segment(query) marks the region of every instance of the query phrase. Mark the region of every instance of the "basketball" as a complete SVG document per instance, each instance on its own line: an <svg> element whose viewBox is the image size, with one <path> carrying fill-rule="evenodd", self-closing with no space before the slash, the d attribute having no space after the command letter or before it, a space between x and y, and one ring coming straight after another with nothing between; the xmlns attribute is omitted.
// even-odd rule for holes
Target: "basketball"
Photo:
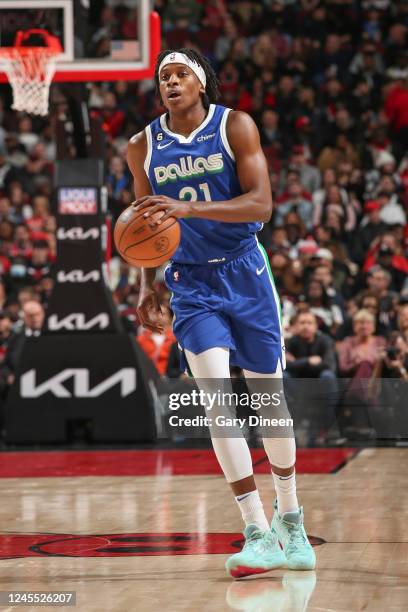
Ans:
<svg viewBox="0 0 408 612"><path fill-rule="evenodd" d="M119 217L114 228L114 239L117 250L123 259L133 266L149 268L157 267L168 260L174 253L180 243L180 226L177 220L173 217L166 219L163 224L156 225L156 221L165 214L160 211L147 218L143 216L146 210L138 211L130 205Z"/></svg>

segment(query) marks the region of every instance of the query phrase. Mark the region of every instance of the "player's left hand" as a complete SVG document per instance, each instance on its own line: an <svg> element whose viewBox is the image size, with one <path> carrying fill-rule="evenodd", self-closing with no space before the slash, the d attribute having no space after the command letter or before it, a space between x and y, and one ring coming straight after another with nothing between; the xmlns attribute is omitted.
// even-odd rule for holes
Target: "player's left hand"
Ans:
<svg viewBox="0 0 408 612"><path fill-rule="evenodd" d="M148 195L136 200L133 205L136 211L147 209L143 216L146 218L152 216L155 212L164 211L164 215L159 219L154 222L159 225L165 221L168 217L185 218L191 215L190 201L177 200L163 195Z"/></svg>

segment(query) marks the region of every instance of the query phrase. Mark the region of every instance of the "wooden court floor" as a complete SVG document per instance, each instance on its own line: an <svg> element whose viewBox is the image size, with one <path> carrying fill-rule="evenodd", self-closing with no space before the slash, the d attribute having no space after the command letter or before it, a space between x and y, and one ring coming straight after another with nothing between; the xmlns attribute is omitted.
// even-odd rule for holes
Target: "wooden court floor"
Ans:
<svg viewBox="0 0 408 612"><path fill-rule="evenodd" d="M346 611L392 612L408 610L408 490L407 483L408 449L363 449L331 473L317 473L318 468L298 474L299 497L305 508L307 530L316 545L318 564L316 572L296 572L276 570L262 576L233 582L224 574L224 562L228 554L238 549L242 525L238 511L222 478L196 456L197 473L191 469L194 459L190 457L185 475L180 468L160 459L158 468L145 468L145 475L122 475L124 455L115 453L113 467L107 468L106 457L99 468L83 469L72 469L68 453L53 473L54 455L42 454L42 467L35 477L36 453L3 453L0 457L0 591L76 591L76 607L66 610L95 611L189 612L239 610L255 612ZM270 475L261 472L257 480L266 508L271 512L273 498ZM47 610L42 607L26 607L27 610ZM24 609L4 606L0 610ZM9 469L11 458L16 475Z"/></svg>

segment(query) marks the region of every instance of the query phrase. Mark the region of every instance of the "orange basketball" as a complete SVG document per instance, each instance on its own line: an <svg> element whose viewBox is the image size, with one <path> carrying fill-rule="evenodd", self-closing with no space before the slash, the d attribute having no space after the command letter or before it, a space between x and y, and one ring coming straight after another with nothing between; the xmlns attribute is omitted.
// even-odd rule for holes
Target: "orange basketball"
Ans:
<svg viewBox="0 0 408 612"><path fill-rule="evenodd" d="M180 243L180 225L174 217L170 217L158 226L154 222L165 214L161 211L147 218L143 216L146 210L136 211L131 205L119 216L114 229L114 239L117 250L124 260L136 267L150 268L159 266L170 258L174 253Z"/></svg>

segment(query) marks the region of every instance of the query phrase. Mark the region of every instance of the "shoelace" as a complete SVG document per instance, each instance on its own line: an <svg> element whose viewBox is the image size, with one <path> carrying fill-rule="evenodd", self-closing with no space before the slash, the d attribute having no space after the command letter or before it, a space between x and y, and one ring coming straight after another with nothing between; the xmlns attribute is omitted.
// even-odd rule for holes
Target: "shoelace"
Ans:
<svg viewBox="0 0 408 612"><path fill-rule="evenodd" d="M302 528L302 524L291 524L287 523L288 527L289 535L289 543L287 549L291 552L296 549L297 544L306 544L306 539Z"/></svg>
<svg viewBox="0 0 408 612"><path fill-rule="evenodd" d="M250 537L246 539L246 544L263 538L263 533L259 531L255 531Z"/></svg>
<svg viewBox="0 0 408 612"><path fill-rule="evenodd" d="M272 533L268 533L256 532L248 540L247 538L246 544L255 542L259 541L258 546L261 546L259 550L269 552L271 549L271 545L276 544L276 537Z"/></svg>
<svg viewBox="0 0 408 612"><path fill-rule="evenodd" d="M271 531L265 539L264 537L265 548L271 551L271 547L275 547L279 548L278 539L276 533Z"/></svg>
<svg viewBox="0 0 408 612"><path fill-rule="evenodd" d="M266 541L265 534L261 532L256 532L249 537L246 541L245 547L248 544L255 544L258 548L258 550L265 550L269 547L267 542Z"/></svg>

